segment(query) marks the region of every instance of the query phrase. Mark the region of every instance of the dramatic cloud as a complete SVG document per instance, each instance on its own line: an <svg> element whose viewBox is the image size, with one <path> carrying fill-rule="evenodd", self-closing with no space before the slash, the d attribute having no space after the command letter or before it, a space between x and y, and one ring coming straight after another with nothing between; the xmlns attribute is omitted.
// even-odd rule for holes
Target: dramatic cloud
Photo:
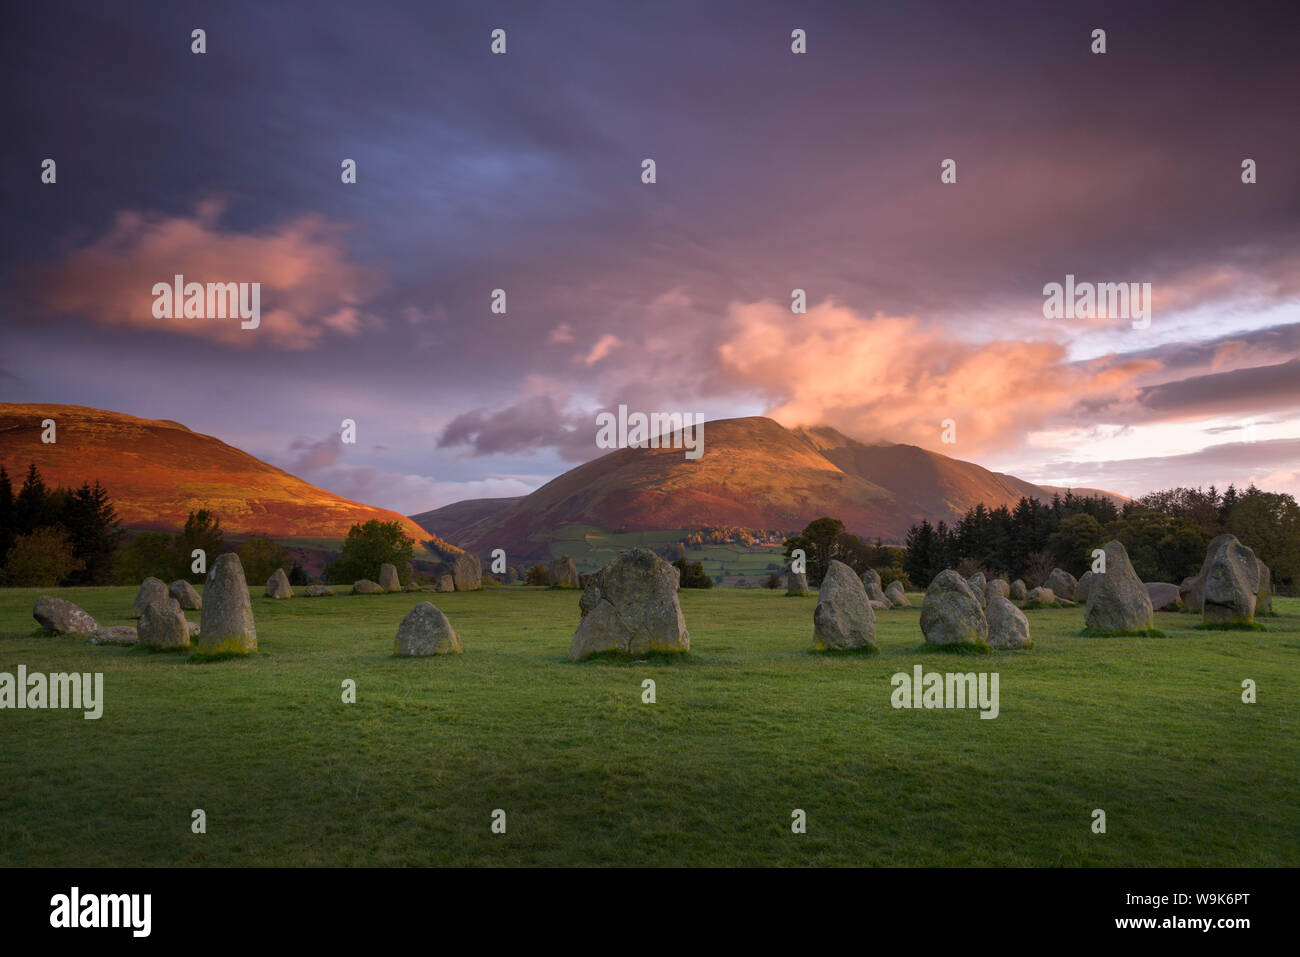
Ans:
<svg viewBox="0 0 1300 957"><path fill-rule="evenodd" d="M571 462L588 460L600 452L595 445L596 430L594 413L568 410L566 397L538 393L499 410L477 409L457 416L444 430L438 441L439 448L467 446L475 456L511 453L531 453L548 448L555 449L562 458Z"/></svg>
<svg viewBox="0 0 1300 957"><path fill-rule="evenodd" d="M787 425L830 424L853 436L940 447L941 420L954 419L963 455L1012 446L1031 430L1089 397L1130 398L1136 393L1135 379L1159 367L1155 360L1101 360L1082 366L1065 363L1065 348L1055 343L999 340L965 343L913 318L877 316L869 319L830 301L810 308L806 315L792 316L786 306L764 302L732 305L726 320L728 339L717 349L721 366L730 382L762 391L773 403L768 414Z"/></svg>
<svg viewBox="0 0 1300 957"><path fill-rule="evenodd" d="M205 202L198 207L193 217L157 217L130 211L118 213L111 229L102 237L65 255L62 259L39 270L39 294L53 311L79 315L102 324L152 332L169 332L247 348L271 345L289 349L310 349L328 333L355 337L365 322L359 306L369 272L349 263L341 240L341 229L314 214L303 215L260 235L221 230L218 221L224 208L219 202ZM241 329L239 319L154 317L154 283L169 283L179 273L190 283L261 283L261 320L257 329Z"/></svg>

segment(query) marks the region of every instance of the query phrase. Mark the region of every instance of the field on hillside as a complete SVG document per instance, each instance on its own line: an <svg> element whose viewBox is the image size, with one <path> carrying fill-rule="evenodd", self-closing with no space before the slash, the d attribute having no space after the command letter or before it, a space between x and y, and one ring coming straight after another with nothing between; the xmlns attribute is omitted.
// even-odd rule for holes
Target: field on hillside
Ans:
<svg viewBox="0 0 1300 957"><path fill-rule="evenodd" d="M589 525L568 525L557 528L549 544L552 555L572 557L580 572L597 570L616 558L621 552L634 547L657 548L684 540L691 531L683 529L646 532L612 532ZM781 545L704 544L686 549L686 561L701 562L706 574L726 585L762 585L771 573L785 567Z"/></svg>
<svg viewBox="0 0 1300 957"><path fill-rule="evenodd" d="M248 659L207 662L38 634L30 611L39 589L0 589L0 671L103 671L106 702L101 720L85 720L79 711L0 710L0 865L1204 865L1300 865L1300 599L1279 599L1264 632L1196 631L1193 615L1157 615L1167 638L1082 638L1082 609L1028 611L1036 645L1028 651L962 656L924 651L915 607L878 614L879 656L810 655L814 601L763 590L682 591L681 600L693 643L689 660L651 664L569 663L565 657L578 616L578 592L513 587L458 594L357 596L272 602L253 589L261 652ZM893 710L890 676L920 664L928 671L986 671L1000 674L1000 716L982 721L977 710ZM427 597L445 611L464 640L465 655L399 660L391 655L396 625L411 606ZM135 588L60 589L105 624L127 623ZM1258 704L1242 704L1241 685L1249 677L1258 685ZM191 834L191 811L206 811L207 834ZM792 810L807 812L807 834L791 833ZM507 812L507 834L491 833L493 809ZM656 681L657 703L642 704L642 681ZM341 701L343 680L356 681L356 704ZM1107 834L1090 830L1096 808L1107 814Z"/></svg>

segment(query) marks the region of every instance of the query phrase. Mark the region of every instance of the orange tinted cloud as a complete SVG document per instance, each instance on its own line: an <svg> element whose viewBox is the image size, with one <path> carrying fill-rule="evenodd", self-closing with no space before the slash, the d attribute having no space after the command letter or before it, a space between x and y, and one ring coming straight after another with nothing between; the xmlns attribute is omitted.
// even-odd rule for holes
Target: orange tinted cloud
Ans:
<svg viewBox="0 0 1300 957"><path fill-rule="evenodd" d="M1066 363L1064 346L1052 342L1007 340L972 343L956 339L942 329L908 317L865 317L832 302L823 303L796 317L784 305L762 302L731 305L726 321L726 338L717 351L724 375L735 384L756 388L772 402L767 413L787 426L829 424L857 437L911 443L966 455L1015 446L1031 430L1087 400L1126 401L1137 395L1136 378L1160 367L1154 360L1100 360L1083 367ZM957 424L957 448L941 445L942 420L952 418Z"/></svg>
<svg viewBox="0 0 1300 957"><path fill-rule="evenodd" d="M106 235L38 271L39 294L45 305L59 312L79 315L102 324L149 331L179 333L241 347L272 345L292 349L312 348L327 333L355 336L367 322L358 305L371 271L348 263L339 228L317 215L303 216L259 235L223 231L218 223L223 206L209 201L198 206L193 217L157 217L130 211L120 212ZM241 329L239 319L155 319L153 285L171 281L179 273L188 282L261 282L261 323L257 329Z"/></svg>

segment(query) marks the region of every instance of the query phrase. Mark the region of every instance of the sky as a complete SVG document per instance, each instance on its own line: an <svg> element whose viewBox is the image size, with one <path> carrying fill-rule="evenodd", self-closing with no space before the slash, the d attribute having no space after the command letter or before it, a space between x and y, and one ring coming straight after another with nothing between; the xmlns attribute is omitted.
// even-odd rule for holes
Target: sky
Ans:
<svg viewBox="0 0 1300 957"><path fill-rule="evenodd" d="M912 443L1043 484L1100 487L1132 496L1171 485L1247 484L1300 494L1300 80L1295 57L1300 11L1290 3L708 3L70 3L55 0L10 11L0 42L7 82L5 137L0 137L0 401L70 403L183 422L346 497L412 514L463 499L523 494L596 454L596 414L604 409L771 416L787 426L829 424L860 440ZM236 318L155 318L153 285L180 273L190 282L261 282L261 325L243 330ZM1079 282L1151 284L1149 324L1118 316L1047 318L1044 288L1072 276ZM340 441L343 419L356 422L356 444ZM792 313L792 290L805 290L807 312ZM506 314L491 311L494 289L506 290ZM807 53L791 52L794 29L805 30ZM1256 183L1242 183L1242 160L1254 159ZM206 53L192 53L193 29L205 30ZM505 30L506 53L491 52L493 30ZM343 160L356 161L356 183L342 183ZM1105 29L1106 53L1092 53L1094 29ZM55 159L55 183L41 182L44 159ZM655 183L642 182L644 159L655 160ZM940 181L949 158L957 181Z"/></svg>

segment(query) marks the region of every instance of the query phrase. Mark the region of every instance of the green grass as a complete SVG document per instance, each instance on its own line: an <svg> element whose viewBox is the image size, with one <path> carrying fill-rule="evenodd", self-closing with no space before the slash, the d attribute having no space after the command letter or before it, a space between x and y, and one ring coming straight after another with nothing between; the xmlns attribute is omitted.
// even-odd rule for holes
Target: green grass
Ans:
<svg viewBox="0 0 1300 957"><path fill-rule="evenodd" d="M1157 615L1169 639L1081 638L1082 608L1033 610L1028 614L1035 648L966 658L922 654L918 607L878 612L876 655L811 655L813 601L786 601L783 591L715 589L680 593L693 647L686 661L568 663L579 594L538 588L277 601L254 597L260 652L252 657L206 662L32 634L34 589L0 589L0 671L103 671L105 715L97 722L71 711L0 710L0 865L1173 865L1300 865L1300 600L1279 598L1267 632L1202 632L1190 616ZM996 671L1000 676L1000 716L981 721L977 710L893 710L890 677L919 663L927 671ZM466 654L402 660L391 655L396 624L420 600L434 600L461 634ZM105 624L126 623L134 588L62 590ZM808 833L790 833L791 810L807 811ZM208 834L189 832L194 808L207 811ZM1106 810L1109 834L1090 832L1094 808ZM508 834L491 834L491 813L506 810ZM1240 702L1244 679L1258 683L1258 704ZM343 680L356 680L357 704L341 703ZM640 703L646 678L655 680L657 704Z"/></svg>

